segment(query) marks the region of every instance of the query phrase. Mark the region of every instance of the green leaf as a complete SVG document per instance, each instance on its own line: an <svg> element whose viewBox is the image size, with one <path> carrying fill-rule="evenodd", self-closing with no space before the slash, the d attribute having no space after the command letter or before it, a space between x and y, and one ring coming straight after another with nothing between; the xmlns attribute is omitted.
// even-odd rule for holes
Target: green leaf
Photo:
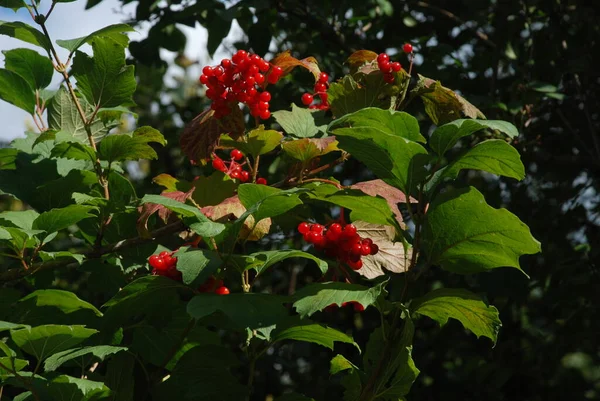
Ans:
<svg viewBox="0 0 600 401"><path fill-rule="evenodd" d="M50 102L48 108L48 123L50 128L59 131L57 142L70 141L74 139L84 145L89 143L85 126L77 109L77 107L69 92L65 86L61 86ZM105 125L103 122L97 119L91 124L90 129L93 138L96 143L108 134L110 126ZM91 118L94 111L93 107L83 98L78 99L88 120Z"/></svg>
<svg viewBox="0 0 600 401"><path fill-rule="evenodd" d="M83 400L95 399L100 398L104 398L108 396L110 392L109 388L104 385L104 383L74 377L66 375L60 375L47 383L48 387L48 392L51 396L53 400L60 401Z"/></svg>
<svg viewBox="0 0 600 401"><path fill-rule="evenodd" d="M56 353L46 359L44 363L44 371L49 372L54 371L67 362L77 359L75 362L81 365L84 356L88 356L87 362L81 368L90 365L93 360L97 360L104 361L108 356L116 354L127 349L126 347L103 345L98 346L92 346L75 348Z"/></svg>
<svg viewBox="0 0 600 401"><path fill-rule="evenodd" d="M416 118L407 113L377 108L365 108L353 113L345 115L337 119L330 123L327 130L330 131L337 128L348 127L354 128L365 127L377 131L379 135L386 135L394 137L401 137L413 141L425 143L425 138L421 135L419 125Z"/></svg>
<svg viewBox="0 0 600 401"><path fill-rule="evenodd" d="M33 210L26 210L24 211L5 211L0 213L0 222L6 227L8 223L11 226L19 228L26 230L33 230L33 223L39 215L39 213Z"/></svg>
<svg viewBox="0 0 600 401"><path fill-rule="evenodd" d="M0 7L10 8L15 12L22 8L26 7L24 0L1 0L0 3Z"/></svg>
<svg viewBox="0 0 600 401"><path fill-rule="evenodd" d="M238 329L243 329L247 328L254 329L269 327L280 322L289 315L288 310L282 304L290 300L286 297L267 294L249 293L237 293L224 296L213 294L201 294L196 296L188 303L187 310L190 315L197 320L211 315L216 312L222 312L229 320L231 325Z"/></svg>
<svg viewBox="0 0 600 401"><path fill-rule="evenodd" d="M73 74L77 81L78 88L88 102L96 108L111 107L134 104L132 96L136 88L133 66L126 66L124 47L110 38L95 37L91 41L94 54L93 58L77 50L73 65Z"/></svg>
<svg viewBox="0 0 600 401"><path fill-rule="evenodd" d="M314 343L328 348L333 350L334 346L334 342L341 342L351 344L360 349L358 345L354 341L352 337L333 328L304 319L297 319L297 318L278 326L271 334L271 341L273 343L284 340L294 340Z"/></svg>
<svg viewBox="0 0 600 401"><path fill-rule="evenodd" d="M0 357L0 381L13 374L13 372L19 372L29 365L29 361L12 357ZM7 368L6 370L3 366Z"/></svg>
<svg viewBox="0 0 600 401"><path fill-rule="evenodd" d="M250 155L254 158L260 155L268 153L280 145L283 136L280 132L273 130L265 130L263 124L260 127L250 131L243 141L235 141L230 136L226 135L221 136L220 145L224 147L231 147L236 148L243 152L246 155Z"/></svg>
<svg viewBox="0 0 600 401"><path fill-rule="evenodd" d="M484 196L473 187L448 191L439 197L430 205L422 231L423 248L429 264L440 265L443 269L462 274L481 272L504 266L519 268L519 257L524 254L534 254L541 251L540 243L531 234L529 228L514 215L505 209L495 209L486 204Z"/></svg>
<svg viewBox="0 0 600 401"><path fill-rule="evenodd" d="M381 283L373 287L367 287L360 285L335 282L329 282L309 285L297 291L293 297L294 301L293 305L302 318L323 310L327 307L333 304L340 306L344 303L353 301L359 303L365 308L374 304L381 293L385 291L383 288L386 282Z"/></svg>
<svg viewBox="0 0 600 401"><path fill-rule="evenodd" d="M65 251L53 252L40 251L39 254L40 258L45 262L50 261L54 261L62 259L67 259L65 258L71 259L81 265L85 258L85 256L81 254L77 254Z"/></svg>
<svg viewBox="0 0 600 401"><path fill-rule="evenodd" d="M222 266L223 262L220 256L215 252L203 249L199 250L189 249L185 251L181 250L174 255L177 257L177 270L182 271L183 282L187 285L194 287L197 287L204 282Z"/></svg>
<svg viewBox="0 0 600 401"><path fill-rule="evenodd" d="M93 39L98 37L105 38L109 38L116 42L123 47L127 47L129 40L127 36L122 32L131 32L135 30L127 24L114 24L102 28L84 37L67 40L56 40L56 42L59 46L68 50L72 53L74 52L85 43L91 43Z"/></svg>
<svg viewBox="0 0 600 401"><path fill-rule="evenodd" d="M381 131L375 128L365 127L335 129L333 132L339 142L338 147L346 151L363 163L379 178L400 189L406 194L412 194L416 184L425 177L427 172L425 166L429 160L428 152L421 144L404 138L390 135L381 135Z"/></svg>
<svg viewBox="0 0 600 401"><path fill-rule="evenodd" d="M264 185L254 184L243 184L238 187L238 194L241 204L254 216L256 223L265 218L274 217L282 214L292 209L302 203L298 195L304 191L300 189L282 190Z"/></svg>
<svg viewBox="0 0 600 401"><path fill-rule="evenodd" d="M19 21L11 22L0 21L0 35L6 35L26 42L35 45L39 46L49 51L50 47L50 43L43 33L29 25Z"/></svg>
<svg viewBox="0 0 600 401"><path fill-rule="evenodd" d="M134 401L134 369L136 362L136 356L130 353L120 352L108 361L105 383L111 390L111 396L110 401Z"/></svg>
<svg viewBox="0 0 600 401"><path fill-rule="evenodd" d="M448 289L444 288L435 290L422 297L413 300L410 306L411 312L427 316L438 322L442 326L446 324L449 318L455 319L461 322L464 327L472 332L478 337L484 336L490 338L495 345L501 324L498 310L493 306L487 305L479 296L465 289Z"/></svg>
<svg viewBox="0 0 600 401"><path fill-rule="evenodd" d="M325 132L325 125L317 126L315 122L314 111L312 111L307 108L299 107L292 103L292 110L290 111L282 110L274 112L272 114L276 121L287 134L300 138L309 138Z"/></svg>
<svg viewBox="0 0 600 401"><path fill-rule="evenodd" d="M18 347L25 352L36 357L39 362L54 354L69 349L82 342L99 331L83 327L85 326L48 325L36 326L38 327L20 329L11 331L11 338Z"/></svg>
<svg viewBox="0 0 600 401"><path fill-rule="evenodd" d="M70 205L63 208L57 208L43 213L34 220L33 225L33 229L43 230L48 233L58 232L71 226L86 218L95 217L90 212L96 208L80 205Z"/></svg>
<svg viewBox="0 0 600 401"><path fill-rule="evenodd" d="M333 375L346 370L353 369L358 369L356 366L342 355L338 354L330 361L330 374Z"/></svg>
<svg viewBox="0 0 600 401"><path fill-rule="evenodd" d="M10 70L16 73L26 80L33 89L41 89L47 87L51 82L54 71L52 63L48 58L41 55L37 52L30 49L21 48L4 51L5 59L5 67Z"/></svg>
<svg viewBox="0 0 600 401"><path fill-rule="evenodd" d="M440 126L435 129L430 138L429 143L431 147L438 155L442 155L453 147L457 143L459 139L472 134L483 129L487 129L496 130L505 134L511 138L515 138L519 135L518 131L514 125L508 122L500 120L483 120L459 119Z"/></svg>
<svg viewBox="0 0 600 401"><path fill-rule="evenodd" d="M161 133L155 129L147 126L143 126L135 130L131 136L126 134L116 135L111 135L104 138L101 142L98 148L99 157L103 160L107 160L109 164L118 161L146 159L157 159L158 157L155 151L149 144L150 142L158 143L164 146L167 143Z"/></svg>
<svg viewBox="0 0 600 401"><path fill-rule="evenodd" d="M4 321L0 321L0 332L11 330L19 329L25 327L29 327L28 325L18 324L13 323Z"/></svg>
<svg viewBox="0 0 600 401"><path fill-rule="evenodd" d="M198 234L204 237L213 237L224 231L225 225L211 221L195 207L186 204L163 196L155 195L145 195L140 202L145 203L152 203L161 205L183 216L184 216L184 222Z"/></svg>
<svg viewBox="0 0 600 401"><path fill-rule="evenodd" d="M73 292L54 289L47 289L45 290L37 290L24 297L19 300L19 303L26 303L32 307L42 307L49 306L57 308L66 314L74 313L83 310L88 310L99 317L103 314L95 307L91 304L78 298Z"/></svg>
<svg viewBox="0 0 600 401"><path fill-rule="evenodd" d="M328 264L324 261L308 253L297 250L287 250L265 251L253 253L247 256L245 270L254 269L258 275L263 273L266 269L283 260L290 258L303 258L312 260L316 262L323 275L328 271Z"/></svg>
<svg viewBox="0 0 600 401"><path fill-rule="evenodd" d="M96 153L91 146L86 145L78 142L62 142L55 145L52 149L51 153L51 157L56 158L62 158L66 159L79 160L90 161L95 162L96 158Z"/></svg>
<svg viewBox="0 0 600 401"><path fill-rule="evenodd" d="M364 221L370 223L391 226L395 228L398 236L402 230L397 221L394 214L385 198L370 196L359 190L352 189L338 190L334 185L326 184L317 186L309 195L311 199L327 202L342 207L351 211L350 216L351 220L356 221Z"/></svg>
<svg viewBox="0 0 600 401"><path fill-rule="evenodd" d="M380 96L386 84L383 80L383 74L377 71L364 76L366 82L362 85L356 82L352 76L348 75L344 76L341 81L331 83L327 92L331 110L334 116L339 117L369 107L375 107L387 109L390 105L390 99Z"/></svg>
<svg viewBox="0 0 600 401"><path fill-rule="evenodd" d="M28 82L22 77L15 72L4 69L0 69L0 99L5 101L26 111L30 114L34 114L36 101L34 91Z"/></svg>
<svg viewBox="0 0 600 401"><path fill-rule="evenodd" d="M470 169L486 171L490 173L522 180L525 176L525 169L518 152L513 146L502 140L494 140L493 139L479 143L451 163L441 176L445 178L455 179L461 169Z"/></svg>
<svg viewBox="0 0 600 401"><path fill-rule="evenodd" d="M333 137L327 137L325 138L306 138L289 141L283 143L282 146L283 152L292 158L300 161L306 164L313 159L319 156L322 156L331 152L341 150L337 147L338 141Z"/></svg>
<svg viewBox="0 0 600 401"><path fill-rule="evenodd" d="M225 174L219 171L217 171L207 177L201 176L193 181L192 185L195 189L192 195L192 197L197 204L203 207L206 206L212 206L220 204L224 200L234 195L238 185ZM189 189L179 189L186 193ZM157 177L155 177L155 183Z"/></svg>

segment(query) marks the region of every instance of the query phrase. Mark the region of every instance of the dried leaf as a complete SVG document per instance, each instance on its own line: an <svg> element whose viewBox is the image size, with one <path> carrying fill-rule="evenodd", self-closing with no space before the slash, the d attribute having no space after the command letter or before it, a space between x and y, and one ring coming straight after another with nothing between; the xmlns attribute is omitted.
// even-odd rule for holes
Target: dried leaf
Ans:
<svg viewBox="0 0 600 401"><path fill-rule="evenodd" d="M402 273L407 272L413 250L409 248L406 254L403 242L392 242L395 235L394 228L390 226L373 224L360 221L352 222L357 228L357 232L363 237L371 238L375 244L379 247L379 252L375 255L366 256L362 257L363 267L356 272L369 279L372 279L385 274L384 269L394 273Z"/></svg>
<svg viewBox="0 0 600 401"><path fill-rule="evenodd" d="M317 81L319 77L320 71L317 60L313 57L308 57L301 60L296 59L295 57L291 56L291 53L288 49L287 51L280 53L272 60L269 62L273 65L281 67L283 71L283 75L287 75L296 67L302 67L306 69L312 73Z"/></svg>
<svg viewBox="0 0 600 401"><path fill-rule="evenodd" d="M465 99L451 90L442 86L440 82L423 76L419 75L419 80L415 88L411 91L413 95L422 97L426 112L435 125L441 125L464 117L486 119L485 115L477 108Z"/></svg>
<svg viewBox="0 0 600 401"><path fill-rule="evenodd" d="M282 145L283 151L291 157L305 163L317 157L322 156L333 151L340 151L337 146L338 142L333 135L329 137L321 138L305 138L286 142Z"/></svg>
<svg viewBox="0 0 600 401"><path fill-rule="evenodd" d="M242 111L236 105L232 109L232 113L219 119L215 118L213 110L208 110L198 115L184 128L180 141L181 148L192 162L208 159L218 143L221 134L227 134L235 140L243 135L245 131L245 125Z"/></svg>
<svg viewBox="0 0 600 401"><path fill-rule="evenodd" d="M346 60L346 64L348 64L351 70L355 71L364 64L369 63L377 59L378 54L372 51L366 50L360 50L355 52Z"/></svg>
<svg viewBox="0 0 600 401"><path fill-rule="evenodd" d="M201 209L202 213L212 220L224 223L230 221L234 221L246 212L246 208L241 203L237 195L226 199L219 204L214 206L208 206ZM269 232L271 225L271 218L263 219L256 224L253 216L249 216L245 221L243 226L239 234L239 238L244 240L257 241L263 237Z"/></svg>
<svg viewBox="0 0 600 401"><path fill-rule="evenodd" d="M357 183L351 186L351 188L360 190L366 194L373 196L381 196L387 201L397 220L403 229L405 229L402 215L398 207L398 203L406 203L406 196L402 191L386 183L383 180L377 179L376 180L366 181ZM410 197L410 203L417 203L416 199Z"/></svg>

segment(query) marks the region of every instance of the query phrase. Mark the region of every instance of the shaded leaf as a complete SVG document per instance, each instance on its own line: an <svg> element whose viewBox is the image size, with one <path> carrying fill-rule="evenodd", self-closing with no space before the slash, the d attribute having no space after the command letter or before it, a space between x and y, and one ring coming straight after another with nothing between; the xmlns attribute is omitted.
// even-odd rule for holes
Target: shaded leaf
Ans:
<svg viewBox="0 0 600 401"><path fill-rule="evenodd" d="M75 359L78 359L77 363L81 365L80 361L83 361L83 356L87 356L87 362L82 367L90 365L93 360L97 360L104 361L108 356L116 354L127 349L126 347L103 345L98 346L92 346L75 348L56 353L46 359L44 363L44 371L49 372L54 371L64 364Z"/></svg>
<svg viewBox="0 0 600 401"><path fill-rule="evenodd" d="M323 274L327 273L328 267L326 262L308 253L302 251L289 249L291 250L287 250L265 251L253 253L247 256L245 260L246 265L245 270L251 269L255 270L258 275L264 272L265 270L273 265L289 258L303 258L313 260L317 265Z"/></svg>
<svg viewBox="0 0 600 401"><path fill-rule="evenodd" d="M58 308L62 313L68 314L84 310L87 310L99 317L103 314L95 307L91 304L78 298L73 292L54 289L46 289L44 290L37 290L19 300L19 303L27 304L29 308L51 307Z"/></svg>
<svg viewBox="0 0 600 401"><path fill-rule="evenodd" d="M294 340L314 343L328 348L333 350L334 346L334 342L341 342L351 344L360 349L351 336L332 328L318 323L312 322L307 319L299 319L295 318L283 324L278 325L271 334L271 342L275 343L284 340Z"/></svg>
<svg viewBox="0 0 600 401"><path fill-rule="evenodd" d="M39 362L54 354L69 349L82 342L99 331L83 327L85 326L47 325L43 325L31 328L31 327L11 331L11 338L18 347L25 352L36 357Z"/></svg>
<svg viewBox="0 0 600 401"><path fill-rule="evenodd" d="M238 185L236 182L231 179L225 174L219 171L217 171L207 177L201 176L196 178L191 184L194 190L192 197L199 206L212 206L217 205L226 199L234 195Z"/></svg>
<svg viewBox="0 0 600 401"><path fill-rule="evenodd" d="M80 205L70 205L66 207L54 209L43 213L34 220L33 225L33 229L43 230L49 233L57 232L77 223L82 220L91 217L95 217L90 212L96 208Z"/></svg>
<svg viewBox="0 0 600 401"><path fill-rule="evenodd" d="M183 281L184 283L193 287L197 287L204 282L219 269L223 263L222 258L216 253L208 250L200 249L202 250L188 249L178 251L175 255L177 258L177 268L182 274Z"/></svg>
<svg viewBox="0 0 600 401"><path fill-rule="evenodd" d="M221 147L230 147L238 149L244 153L244 155L255 157L270 152L280 145L283 136L280 132L273 130L265 130L263 124L257 128L251 131L241 140L235 141L228 135L221 136L219 143Z"/></svg>

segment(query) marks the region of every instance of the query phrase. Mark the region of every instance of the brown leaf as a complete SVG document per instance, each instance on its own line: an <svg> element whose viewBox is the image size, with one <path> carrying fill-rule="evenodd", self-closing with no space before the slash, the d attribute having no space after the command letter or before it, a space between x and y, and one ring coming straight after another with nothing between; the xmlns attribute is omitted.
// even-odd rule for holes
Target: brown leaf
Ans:
<svg viewBox="0 0 600 401"><path fill-rule="evenodd" d="M372 51L366 50L358 50L351 55L346 61L346 62L352 70L357 70L361 66L367 63L369 63L377 59L378 54Z"/></svg>
<svg viewBox="0 0 600 401"><path fill-rule="evenodd" d="M423 76L419 75L419 80L416 86L412 91L413 95L417 95L421 97L425 107L426 112L435 125L441 125L464 117L486 119L485 115L477 108L465 99L450 89L443 87L439 81L436 81Z"/></svg>
<svg viewBox="0 0 600 401"><path fill-rule="evenodd" d="M246 209L241 203L237 195L226 199L217 205L204 207L201 210L207 217L214 221L224 222L234 221L247 211ZM254 241L258 241L269 232L271 225L271 219L269 218L261 220L256 225L253 216L249 216L245 221L239 235L239 239Z"/></svg>
<svg viewBox="0 0 600 401"><path fill-rule="evenodd" d="M136 224L138 232L142 238L149 238L148 220L154 213L158 213L159 216L166 224L172 215L172 211L163 206L158 204L147 203L139 208L140 214ZM188 192L176 191L164 191L160 195L181 202L185 202L192 194L195 188L191 188Z"/></svg>
<svg viewBox="0 0 600 401"><path fill-rule="evenodd" d="M401 227L404 228L402 215L398 207L398 203L406 203L406 196L402 191L386 183L383 180L377 179L376 180L366 181L357 183L351 186L351 188L359 190L370 196L380 196L385 199L396 216L396 220L400 223ZM410 197L410 203L417 203L416 199Z"/></svg>
<svg viewBox="0 0 600 401"><path fill-rule="evenodd" d="M219 119L215 118L213 110L208 110L201 113L185 126L180 141L181 148L191 161L195 162L208 159L218 143L221 134L228 134L231 138L236 139L242 136L245 131L245 124L243 114L237 105L232 107L232 113Z"/></svg>
<svg viewBox="0 0 600 401"><path fill-rule="evenodd" d="M282 146L284 152L291 157L304 163L306 163L315 158L324 155L333 151L337 151L340 149L337 147L338 141L332 136L324 138L306 138L284 142Z"/></svg>
<svg viewBox="0 0 600 401"><path fill-rule="evenodd" d="M375 255L364 256L362 259L363 267L356 272L369 279L372 279L385 274L384 269L394 273L402 273L407 272L413 250L409 248L407 253L405 253L403 242L392 242L396 232L393 227L384 225L377 225L360 221L352 222L357 228L358 234L363 238L367 237L372 239L374 244L379 247L379 252Z"/></svg>
<svg viewBox="0 0 600 401"><path fill-rule="evenodd" d="M308 57L301 60L294 58L296 57L291 56L291 52L288 50L278 54L274 59L269 62L272 64L281 67L283 71L283 76L288 74L296 67L301 67L306 69L312 73L316 81L319 79L320 69L319 69L317 60L313 57Z"/></svg>

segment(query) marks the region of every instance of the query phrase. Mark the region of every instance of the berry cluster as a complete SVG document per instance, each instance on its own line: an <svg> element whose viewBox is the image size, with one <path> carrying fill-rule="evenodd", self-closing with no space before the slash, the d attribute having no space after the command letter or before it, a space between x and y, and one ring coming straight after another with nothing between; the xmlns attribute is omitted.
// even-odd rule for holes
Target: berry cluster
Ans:
<svg viewBox="0 0 600 401"><path fill-rule="evenodd" d="M230 290L223 285L223 280L218 280L212 275L209 279L198 288L198 291L204 293L214 293L220 295L226 295L230 294Z"/></svg>
<svg viewBox="0 0 600 401"><path fill-rule="evenodd" d="M153 275L158 275L167 277L180 282L182 281L182 276L181 272L176 269L177 258L172 255L178 250L170 252L164 251L158 254L151 255L148 260L148 262L153 269L152 272Z"/></svg>
<svg viewBox="0 0 600 401"><path fill-rule="evenodd" d="M210 106L215 112L214 117L220 118L231 113L232 107L237 107L238 102L245 103L249 108L252 116L265 120L270 118L269 103L272 95L267 91L260 91L265 81L271 84L275 84L283 74L282 68L278 66L273 66L258 55L249 53L240 49L231 59L223 59L219 66L207 66L203 68L200 82L208 87L205 95L214 102Z"/></svg>
<svg viewBox="0 0 600 401"><path fill-rule="evenodd" d="M306 93L303 94L301 99L303 104L307 106L311 109L327 110L330 106L328 102L327 88L329 87L328 81L329 77L327 73L321 72L317 81L314 86L314 94ZM319 97L322 102L319 104L313 104L315 97Z"/></svg>
<svg viewBox="0 0 600 401"><path fill-rule="evenodd" d="M389 56L385 53L380 53L377 58L378 68L383 72L384 76L384 82L392 84L395 82L395 78L392 72L398 72L403 68L399 62L390 62Z"/></svg>
<svg viewBox="0 0 600 401"><path fill-rule="evenodd" d="M244 157L243 153L237 149L233 149L230 153L231 160L227 162L215 155L213 155L212 166L213 168L230 176L230 178L239 180L243 183L247 182L250 178L250 173L243 169L245 163L241 164L237 162ZM267 185L267 180L263 178L257 178L256 183L258 184Z"/></svg>
<svg viewBox="0 0 600 401"><path fill-rule="evenodd" d="M305 241L312 244L318 249L322 249L330 257L336 258L341 262L345 263L354 270L360 270L363 264L361 258L362 256L373 255L377 254L379 250L378 246L369 238L363 238L358 234L355 226L351 224L345 224L333 223L327 228L319 224L312 224L305 222L301 222L298 227L298 231L302 234Z"/></svg>

